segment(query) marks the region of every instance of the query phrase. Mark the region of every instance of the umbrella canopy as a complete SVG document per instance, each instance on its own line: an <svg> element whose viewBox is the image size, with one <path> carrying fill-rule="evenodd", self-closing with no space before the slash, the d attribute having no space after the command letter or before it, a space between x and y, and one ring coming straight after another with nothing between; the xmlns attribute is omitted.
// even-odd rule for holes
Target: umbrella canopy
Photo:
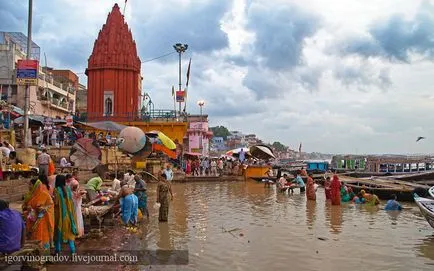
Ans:
<svg viewBox="0 0 434 271"><path fill-rule="evenodd" d="M161 143L163 145L167 148L171 150L177 149L176 148L176 144L167 136L163 133L159 131L149 131L151 132L147 132L146 135L147 136L151 138L158 138L158 139Z"/></svg>
<svg viewBox="0 0 434 271"><path fill-rule="evenodd" d="M111 121L100 121L102 122L84 123L83 123L84 125L92 127L96 129L107 131L120 131L127 127L126 125L119 124L115 122Z"/></svg>
<svg viewBox="0 0 434 271"><path fill-rule="evenodd" d="M73 146L71 150L70 157L71 162L76 166L83 169L92 170L98 166L101 162L101 151L98 145L94 141L93 139L83 138L79 138Z"/></svg>
<svg viewBox="0 0 434 271"><path fill-rule="evenodd" d="M45 117L40 115L29 115L29 119L30 121L39 122L42 124L44 123L45 119ZM54 125L55 124L65 124L66 122L66 120L60 119L54 119L56 118L52 119ZM24 122L24 117L23 116L16 118L14 121L15 124L23 124Z"/></svg>
<svg viewBox="0 0 434 271"><path fill-rule="evenodd" d="M272 149L267 146L263 145L257 145L250 147L250 152L252 155L252 156L257 158L266 160L268 159L275 158Z"/></svg>

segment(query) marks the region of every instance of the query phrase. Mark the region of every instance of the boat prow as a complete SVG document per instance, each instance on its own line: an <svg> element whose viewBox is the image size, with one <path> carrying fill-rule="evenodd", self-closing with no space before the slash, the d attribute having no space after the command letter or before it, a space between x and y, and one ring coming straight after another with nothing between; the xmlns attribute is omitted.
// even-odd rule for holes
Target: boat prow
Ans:
<svg viewBox="0 0 434 271"><path fill-rule="evenodd" d="M425 198L418 196L418 194L414 193L414 200L418 206L422 214L431 226L432 227L434 228L434 201L433 199Z"/></svg>

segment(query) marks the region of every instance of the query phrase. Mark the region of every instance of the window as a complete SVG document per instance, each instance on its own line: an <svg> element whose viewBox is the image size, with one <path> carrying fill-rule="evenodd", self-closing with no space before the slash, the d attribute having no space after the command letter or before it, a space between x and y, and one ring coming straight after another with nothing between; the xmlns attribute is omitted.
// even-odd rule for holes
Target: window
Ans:
<svg viewBox="0 0 434 271"><path fill-rule="evenodd" d="M113 91L104 91L104 116L113 116L114 106L114 104Z"/></svg>
<svg viewBox="0 0 434 271"><path fill-rule="evenodd" d="M113 112L112 107L113 106L112 99L110 98L106 98L105 103L105 115L107 116L111 116Z"/></svg>

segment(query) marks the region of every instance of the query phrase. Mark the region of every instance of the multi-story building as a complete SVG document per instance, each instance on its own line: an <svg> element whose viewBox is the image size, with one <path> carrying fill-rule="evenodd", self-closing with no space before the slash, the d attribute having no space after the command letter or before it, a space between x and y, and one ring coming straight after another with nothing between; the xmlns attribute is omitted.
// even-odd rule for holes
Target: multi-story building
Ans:
<svg viewBox="0 0 434 271"><path fill-rule="evenodd" d="M187 147L188 152L195 153L199 153L204 156L208 156L210 147L210 140L213 134L209 129L208 124L208 115L188 115L188 127L184 143Z"/></svg>
<svg viewBox="0 0 434 271"><path fill-rule="evenodd" d="M79 83L78 86L76 94L76 113L80 114L87 111L87 87Z"/></svg>
<svg viewBox="0 0 434 271"><path fill-rule="evenodd" d="M227 149L225 142L223 137L213 137L211 141L211 149L214 151L218 152L222 151L226 151Z"/></svg>
<svg viewBox="0 0 434 271"><path fill-rule="evenodd" d="M50 68L40 66L38 73L38 82L37 86L30 86L30 108L29 110L31 115L41 115L56 118L63 118L67 115L75 113L75 94L78 83L78 77L72 71L66 70L57 70ZM27 38L24 34L16 32L0 32L0 88L3 99L20 108L24 108L25 98L25 86L17 85L16 76L16 65L18 60L26 58L26 54ZM39 61L39 46L32 42L31 58Z"/></svg>

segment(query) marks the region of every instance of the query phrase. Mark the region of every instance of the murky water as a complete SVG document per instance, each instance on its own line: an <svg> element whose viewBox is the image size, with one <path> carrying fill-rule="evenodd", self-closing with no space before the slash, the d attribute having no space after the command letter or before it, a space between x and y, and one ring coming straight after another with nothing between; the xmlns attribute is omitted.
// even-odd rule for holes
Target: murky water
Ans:
<svg viewBox="0 0 434 271"><path fill-rule="evenodd" d="M276 193L275 188L264 188L262 184L251 182L239 182L235 183L208 183L174 184L173 189L175 197L170 208L169 223L158 224L157 210L153 208L155 201L155 186L150 186L148 203L151 214L150 222L142 225L139 232L129 236L124 247L131 249L189 249L189 266L171 266L133 267L140 270L268 270L366 270L434 270L434 231L423 218L414 204L405 204L405 210L400 213L387 213L379 208L353 205L332 206L325 202L324 190L318 189L316 202L306 202L305 196L297 193L291 196ZM116 235L116 230L111 230L110 237L100 241L87 241L82 245L88 248L108 245L115 247L120 244L120 234Z"/></svg>

